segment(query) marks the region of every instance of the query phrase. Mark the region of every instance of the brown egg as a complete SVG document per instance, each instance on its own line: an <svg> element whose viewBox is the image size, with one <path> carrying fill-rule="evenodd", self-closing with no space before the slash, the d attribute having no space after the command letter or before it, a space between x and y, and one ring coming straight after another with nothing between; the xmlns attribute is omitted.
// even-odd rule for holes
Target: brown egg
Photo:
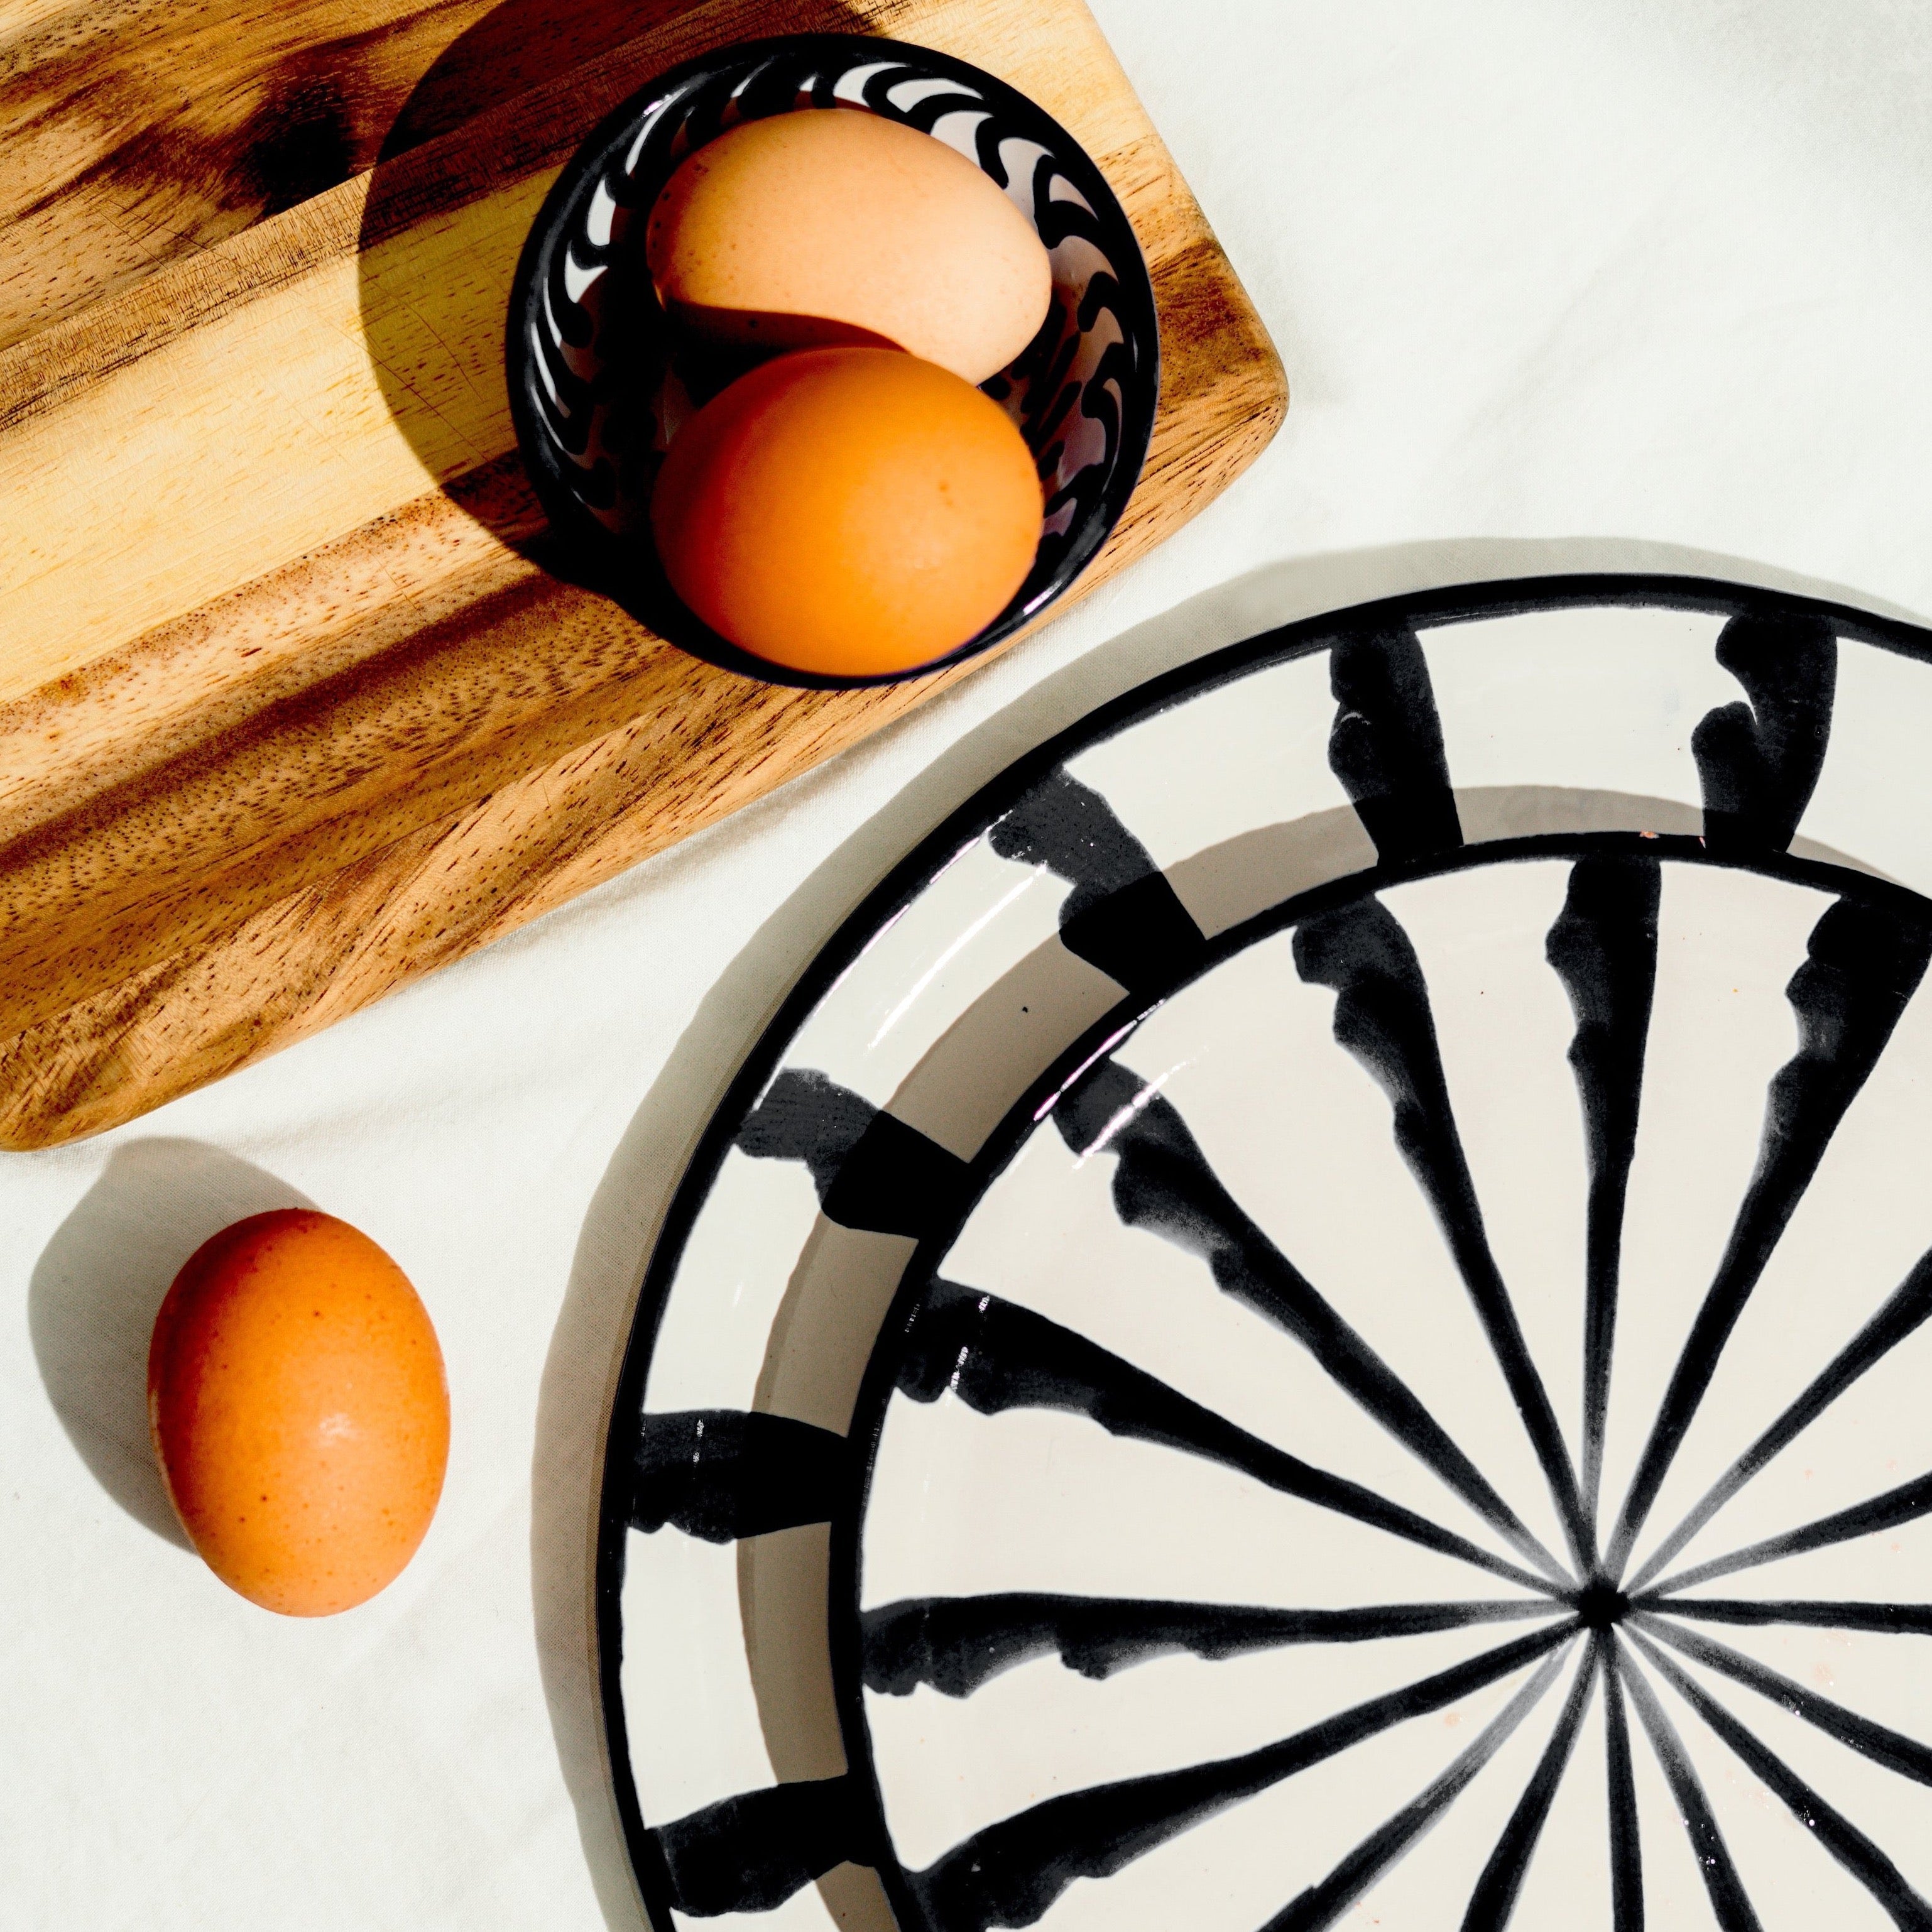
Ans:
<svg viewBox="0 0 1932 1932"><path fill-rule="evenodd" d="M423 1540L440 1497L447 1462L450 1414L442 1356L429 1316L407 1279L382 1249L345 1222L311 1210L264 1213L234 1224L200 1247L178 1274L156 1318L148 1362L149 1410L155 1448L169 1494L194 1546L223 1582L264 1608L292 1616L329 1615L365 1601L395 1578Z"/></svg>
<svg viewBox="0 0 1932 1932"><path fill-rule="evenodd" d="M671 446L652 500L652 526L667 575L686 603L718 632L761 658L796 670L850 679L907 670L963 645L1000 612L1027 577L1040 540L1043 500L1031 454L1012 419L980 391L946 370L894 350L855 348L802 351L763 364L729 386L686 424Z"/></svg>
<svg viewBox="0 0 1932 1932"><path fill-rule="evenodd" d="M716 339L777 350L832 344L894 344L978 384L1004 368L1024 350L1043 322L1051 301L1052 265L1031 223L980 168L934 136L866 112L841 109L788 112L741 124L698 150L682 164L661 194L647 226L646 259L660 296L674 317Z"/></svg>

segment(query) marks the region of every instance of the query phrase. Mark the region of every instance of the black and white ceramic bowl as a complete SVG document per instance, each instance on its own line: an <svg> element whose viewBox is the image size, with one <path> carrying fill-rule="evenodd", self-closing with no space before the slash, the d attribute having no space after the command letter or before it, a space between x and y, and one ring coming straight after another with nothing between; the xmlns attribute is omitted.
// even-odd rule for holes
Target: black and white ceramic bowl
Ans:
<svg viewBox="0 0 1932 1932"><path fill-rule="evenodd" d="M898 681L989 649L1040 615L1068 588L1100 549L1132 494L1151 433L1160 382L1158 327L1151 284L1132 225L1096 165L1059 124L1016 90L968 64L926 49L866 37L814 34L740 44L668 72L621 106L591 135L548 195L525 248L512 290L506 343L512 413L525 464L572 568L686 650L768 680L815 688ZM1014 418L1038 463L1046 498L1042 538L1031 571L1005 610L973 639L934 662L886 676L837 680L772 665L741 651L704 624L670 589L653 550L647 508L662 455L680 422L742 366L680 342L657 299L644 261L644 224L659 193L687 154L741 122L779 113L830 108L874 113L934 135L977 164L1032 221L1052 261L1054 304L1037 337L1016 362L983 386Z"/></svg>
<svg viewBox="0 0 1932 1932"><path fill-rule="evenodd" d="M1932 1925L1932 634L1830 604L1696 580L1591 578L1433 592L1314 620L1220 652L1117 702L1012 769L920 848L827 947L750 1058L694 1158L650 1267L610 1421L600 1528L597 1609L613 1777L654 1921L866 1932L1281 1932L1335 1924L1628 1930Z"/></svg>

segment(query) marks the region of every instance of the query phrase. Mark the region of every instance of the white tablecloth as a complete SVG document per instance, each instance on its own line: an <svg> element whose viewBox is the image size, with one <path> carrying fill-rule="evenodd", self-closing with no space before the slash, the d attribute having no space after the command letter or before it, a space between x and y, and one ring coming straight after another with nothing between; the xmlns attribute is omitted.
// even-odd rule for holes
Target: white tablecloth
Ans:
<svg viewBox="0 0 1932 1932"><path fill-rule="evenodd" d="M654 1222L718 1090L789 980L892 860L1008 759L1113 692L1270 622L1430 583L1574 568L1682 569L1769 582L1922 616L1932 611L1926 452L1932 448L1932 10L1885 0L1096 0L1096 10L1280 344L1295 392L1288 427L1254 471L1154 557L911 721L509 941L272 1060L100 1140L42 1156L0 1155L0 1268L8 1344L1 1353L0 1922L20 1928L556 1928L638 1924L605 1794L584 1606L593 1457L607 1391ZM403 1579L369 1606L316 1624L276 1619L224 1591L179 1543L148 1461L141 1388L148 1320L175 1268L201 1239L238 1214L302 1198L350 1220L395 1254L425 1297L446 1350L455 1424L448 1490L425 1546Z"/></svg>

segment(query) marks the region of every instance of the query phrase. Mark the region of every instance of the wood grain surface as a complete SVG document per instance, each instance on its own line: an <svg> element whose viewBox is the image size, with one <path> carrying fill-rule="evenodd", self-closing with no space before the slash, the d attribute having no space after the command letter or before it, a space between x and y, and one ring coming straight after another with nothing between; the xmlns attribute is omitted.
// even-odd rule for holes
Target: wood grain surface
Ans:
<svg viewBox="0 0 1932 1932"><path fill-rule="evenodd" d="M1080 0L628 0L0 1L0 1146L32 1148L100 1130L293 1040L556 906L878 729L962 675L859 692L799 692L695 662L545 566L545 530L513 448L500 346L509 283L530 221L559 168L595 121L658 70L707 47L765 32L875 32L957 53L1023 88L1076 134L1120 196L1148 256L1163 331L1162 401L1142 482L1084 590L1161 540L1245 468L1275 431L1287 403L1278 358L1198 209Z"/></svg>

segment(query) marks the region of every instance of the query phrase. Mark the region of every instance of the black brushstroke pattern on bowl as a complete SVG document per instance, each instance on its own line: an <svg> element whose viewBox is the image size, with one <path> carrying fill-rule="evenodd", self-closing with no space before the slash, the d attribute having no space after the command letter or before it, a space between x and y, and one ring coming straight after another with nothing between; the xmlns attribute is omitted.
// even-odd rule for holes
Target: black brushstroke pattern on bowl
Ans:
<svg viewBox="0 0 1932 1932"><path fill-rule="evenodd" d="M767 682L814 689L890 683L928 674L1000 644L1061 597L1102 547L1136 488L1152 428L1160 383L1159 334L1151 283L1131 224L1093 160L1049 116L1010 87L963 61L896 41L853 35L805 34L742 43L700 57L662 74L621 105L589 137L546 196L520 260L507 318L506 365L512 419L524 464L554 530L560 572L609 596L662 636L702 659ZM705 625L670 587L651 538L647 506L665 442L665 418L699 406L757 359L696 344L665 316L644 263L644 232L650 209L685 156L741 122L780 112L835 108L874 112L954 142L1028 213L1055 262L1054 308L1025 352L982 387L1013 416L1040 465L1047 494L1042 538L1027 580L994 620L952 652L898 673L840 679L780 667L746 652Z"/></svg>

